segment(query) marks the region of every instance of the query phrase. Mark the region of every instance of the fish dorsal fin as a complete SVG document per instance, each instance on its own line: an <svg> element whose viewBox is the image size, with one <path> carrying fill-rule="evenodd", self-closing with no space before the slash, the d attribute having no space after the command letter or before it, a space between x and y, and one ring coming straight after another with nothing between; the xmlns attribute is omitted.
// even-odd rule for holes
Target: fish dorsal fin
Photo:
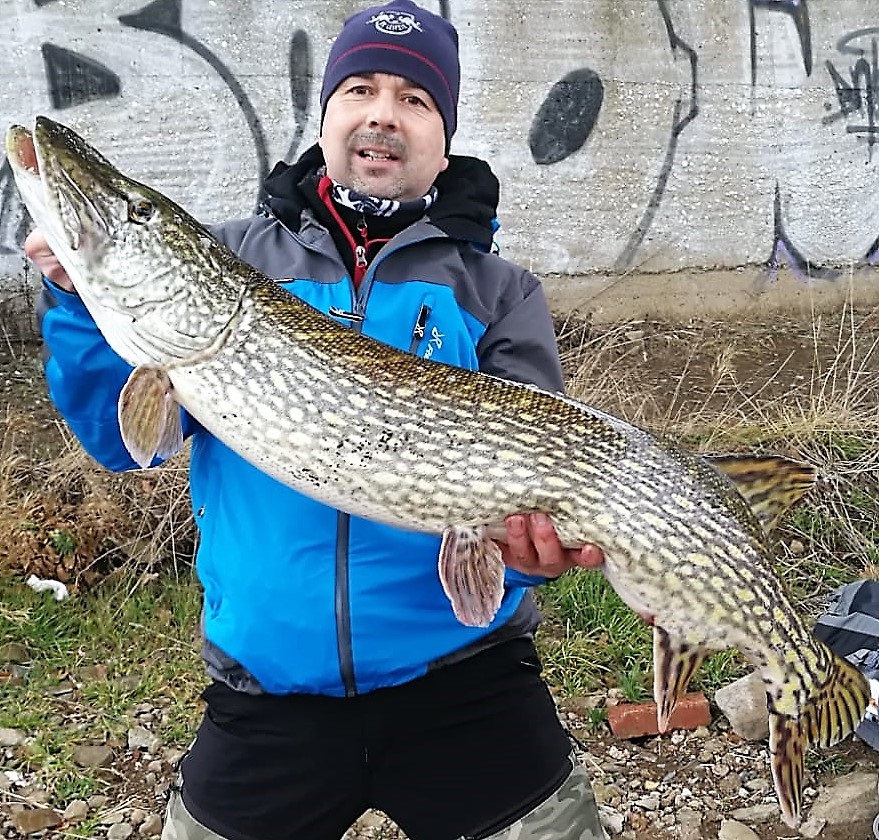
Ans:
<svg viewBox="0 0 879 840"><path fill-rule="evenodd" d="M816 484L818 476L816 468L812 465L775 455L717 455L703 457L712 466L729 477L750 506L767 533L771 532L786 511Z"/></svg>

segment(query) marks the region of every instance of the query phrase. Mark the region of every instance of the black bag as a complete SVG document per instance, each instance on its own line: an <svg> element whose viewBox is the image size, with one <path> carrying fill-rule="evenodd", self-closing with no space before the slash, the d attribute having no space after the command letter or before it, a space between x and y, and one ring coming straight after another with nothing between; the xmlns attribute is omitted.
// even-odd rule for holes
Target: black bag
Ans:
<svg viewBox="0 0 879 840"><path fill-rule="evenodd" d="M819 617L814 629L814 635L858 667L870 681L873 700L864 718L855 731L858 737L879 751L879 710L876 705L879 688L879 581L861 580L844 585L836 591L826 613Z"/></svg>

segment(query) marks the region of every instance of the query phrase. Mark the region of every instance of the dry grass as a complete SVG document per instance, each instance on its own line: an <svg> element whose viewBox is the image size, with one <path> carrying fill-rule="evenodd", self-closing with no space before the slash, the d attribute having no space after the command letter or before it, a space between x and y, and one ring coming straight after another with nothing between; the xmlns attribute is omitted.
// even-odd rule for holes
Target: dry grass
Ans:
<svg viewBox="0 0 879 840"><path fill-rule="evenodd" d="M193 555L195 535L188 492L186 454L182 454L159 469L117 475L103 469L87 455L61 422L41 432L50 442L41 450L47 455L39 460L32 455L35 420L9 407L3 420L0 441L0 572L57 579L76 589L96 583L123 566L142 577L152 575L156 569L189 565Z"/></svg>
<svg viewBox="0 0 879 840"><path fill-rule="evenodd" d="M618 326L601 334L569 321L559 333L573 394L700 452L776 452L813 463L821 473L821 485L784 521L779 549L781 572L803 601L819 611L829 591L853 576L876 576L879 563L879 325L875 312L857 313L849 307L835 316L815 315L809 323L739 324L696 324L674 327L637 323Z"/></svg>

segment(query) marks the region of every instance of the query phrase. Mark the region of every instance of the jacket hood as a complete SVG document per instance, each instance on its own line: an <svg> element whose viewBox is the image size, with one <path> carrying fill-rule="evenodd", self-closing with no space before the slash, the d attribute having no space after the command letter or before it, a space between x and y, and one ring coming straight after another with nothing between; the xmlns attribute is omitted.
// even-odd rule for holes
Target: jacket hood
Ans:
<svg viewBox="0 0 879 840"><path fill-rule="evenodd" d="M487 163L475 157L456 155L450 155L448 168L439 174L435 182L438 192L437 200L427 211L427 218L438 228L452 238L470 243L482 250L489 250L498 225L496 219L499 196L499 182ZM322 151L316 143L303 153L293 165L278 162L263 183L260 203L292 230L300 230L302 210L310 204L301 186L308 180L316 184L324 159Z"/></svg>

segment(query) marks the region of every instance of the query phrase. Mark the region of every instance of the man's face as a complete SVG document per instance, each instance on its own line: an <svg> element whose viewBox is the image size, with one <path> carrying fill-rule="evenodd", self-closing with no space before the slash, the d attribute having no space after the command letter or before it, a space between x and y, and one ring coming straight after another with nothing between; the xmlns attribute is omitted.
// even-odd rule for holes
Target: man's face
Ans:
<svg viewBox="0 0 879 840"><path fill-rule="evenodd" d="M443 119L432 98L426 91L403 77L381 73L349 77L342 82L327 101L320 140L329 176L339 183L375 197L407 200L421 197L429 190L437 175L447 168Z"/></svg>

